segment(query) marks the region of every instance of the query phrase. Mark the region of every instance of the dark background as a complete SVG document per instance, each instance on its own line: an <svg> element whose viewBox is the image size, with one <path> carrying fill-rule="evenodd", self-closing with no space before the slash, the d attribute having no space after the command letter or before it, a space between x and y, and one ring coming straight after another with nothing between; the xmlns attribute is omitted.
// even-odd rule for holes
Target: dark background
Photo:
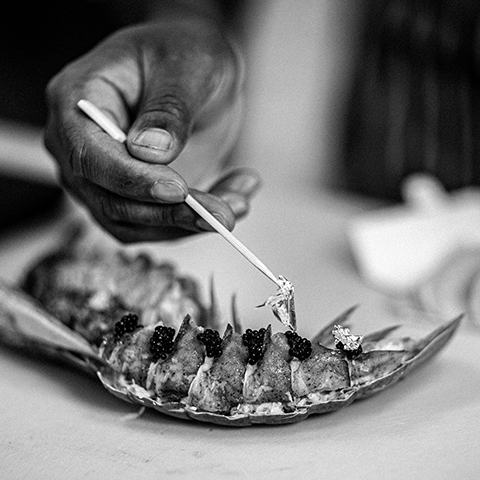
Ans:
<svg viewBox="0 0 480 480"><path fill-rule="evenodd" d="M109 33L125 23L117 10L110 10L108 2L96 1L54 1L35 2L18 0L14 2L3 2L2 9L3 26L0 31L0 119L36 127L43 127L46 121L47 113L44 97L44 91L49 79L65 65L92 47ZM0 229L3 231L12 227L21 227L28 223L39 221L54 214L60 208L63 198L63 193L60 187L46 184L42 182L1 173L0 178Z"/></svg>

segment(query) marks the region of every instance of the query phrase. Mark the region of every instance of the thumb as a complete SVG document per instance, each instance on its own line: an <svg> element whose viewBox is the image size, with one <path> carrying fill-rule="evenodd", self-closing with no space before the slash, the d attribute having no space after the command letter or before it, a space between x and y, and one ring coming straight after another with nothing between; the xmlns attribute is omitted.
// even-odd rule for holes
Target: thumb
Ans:
<svg viewBox="0 0 480 480"><path fill-rule="evenodd" d="M234 55L233 49L223 44L217 36L209 33L193 44L182 38L175 38L167 43L166 52L155 50L145 53L146 57L143 63L148 65L144 73L142 90L142 96L135 111L136 116L127 137L127 147L133 157L152 163L168 164L178 157L184 148L193 130L202 131L218 123L224 117L228 118L240 95L242 76L241 62ZM170 32L174 37L176 32Z"/></svg>
<svg viewBox="0 0 480 480"><path fill-rule="evenodd" d="M160 92L156 91L143 101L137 117L129 131L127 138L127 147L132 156L150 163L169 164L178 156L186 144L191 127L192 112L186 102L173 92L164 91Z"/></svg>

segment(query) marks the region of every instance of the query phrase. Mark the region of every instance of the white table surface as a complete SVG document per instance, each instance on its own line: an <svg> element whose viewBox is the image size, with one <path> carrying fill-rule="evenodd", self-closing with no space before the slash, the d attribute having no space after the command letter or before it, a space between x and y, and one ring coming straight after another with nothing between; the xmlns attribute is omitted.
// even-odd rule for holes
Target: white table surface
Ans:
<svg viewBox="0 0 480 480"><path fill-rule="evenodd" d="M0 468L2 478L271 478L330 478L334 477L423 479L477 478L480 471L480 335L467 321L444 351L423 367L389 390L330 414L315 416L297 424L272 427L224 428L213 425L177 420L149 410L137 418L137 408L110 395L96 380L74 370L0 348ZM353 304L361 304L354 317L355 332L366 332L398 321L398 302L366 287L355 273L344 236L347 220L364 208L354 199L306 190L291 190L288 200L274 187L263 190L248 221L239 225L236 234L274 270L290 278L295 284L300 334L312 336L323 323ZM269 311L253 309L272 291L272 285L217 235L212 234L174 246L152 246L148 249L159 257L173 259L182 271L194 274L205 284L214 272L222 309L228 314L230 293L236 292L240 314L246 325L262 326L275 321ZM0 241L0 271L3 278L12 281L19 277L27 264L57 239L65 218L12 233ZM434 328L435 322L430 319L422 322L422 328Z"/></svg>

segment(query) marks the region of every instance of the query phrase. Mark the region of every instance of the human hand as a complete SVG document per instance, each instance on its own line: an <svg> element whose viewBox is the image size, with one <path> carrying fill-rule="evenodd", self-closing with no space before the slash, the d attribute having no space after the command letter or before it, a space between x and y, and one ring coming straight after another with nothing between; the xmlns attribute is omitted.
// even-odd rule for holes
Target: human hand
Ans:
<svg viewBox="0 0 480 480"><path fill-rule="evenodd" d="M220 32L204 20L192 18L186 20L178 19L128 28L113 35L86 55L66 67L50 83L47 90L49 116L45 136L45 143L58 162L62 181L65 187L85 204L97 221L114 236L124 242L149 241L171 239L210 229L183 201L189 192L228 228L233 229L236 220L247 213L251 196L258 186L258 177L249 170L236 171L217 180L207 192L189 189L185 178L191 171L216 170L232 147L238 131L242 97L241 89L242 75L238 57ZM88 99L107 114L127 134L127 142L123 144L111 138L75 106L82 97ZM181 176L176 170L182 163L187 175ZM168 165L175 160L173 168Z"/></svg>

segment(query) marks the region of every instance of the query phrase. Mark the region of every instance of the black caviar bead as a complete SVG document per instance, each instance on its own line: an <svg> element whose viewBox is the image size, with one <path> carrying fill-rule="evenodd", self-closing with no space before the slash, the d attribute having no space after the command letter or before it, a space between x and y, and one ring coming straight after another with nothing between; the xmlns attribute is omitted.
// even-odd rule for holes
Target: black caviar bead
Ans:
<svg viewBox="0 0 480 480"><path fill-rule="evenodd" d="M292 357L295 357L302 361L306 359L311 355L312 351L311 342L306 338L300 337L296 332L288 331L284 333L290 346L289 353Z"/></svg>
<svg viewBox="0 0 480 480"><path fill-rule="evenodd" d="M356 357L362 353L363 351L362 346L360 345L354 350L345 349L345 347L342 342L336 342L335 347L343 352L348 359L352 359Z"/></svg>
<svg viewBox="0 0 480 480"><path fill-rule="evenodd" d="M353 350L343 350L348 359L352 359L356 357L361 354L363 350L361 345L357 349Z"/></svg>
<svg viewBox="0 0 480 480"><path fill-rule="evenodd" d="M149 349L152 356L152 361L156 362L161 359L165 360L169 354L173 352L174 346L174 340L175 332L174 328L165 326L157 326L154 331L150 339L149 345Z"/></svg>
<svg viewBox="0 0 480 480"><path fill-rule="evenodd" d="M223 354L222 344L222 340L218 331L211 329L206 329L197 335L197 339L204 344L206 351L206 356L211 357L219 357Z"/></svg>
<svg viewBox="0 0 480 480"><path fill-rule="evenodd" d="M130 313L123 316L120 320L115 323L114 328L114 336L116 340L119 340L124 334L128 333L132 333L136 328L141 327L138 323L138 315Z"/></svg>
<svg viewBox="0 0 480 480"><path fill-rule="evenodd" d="M258 330L247 329L242 336L243 343L248 349L249 356L247 362L252 365L256 364L263 357L265 350L265 337L266 329L262 328Z"/></svg>

